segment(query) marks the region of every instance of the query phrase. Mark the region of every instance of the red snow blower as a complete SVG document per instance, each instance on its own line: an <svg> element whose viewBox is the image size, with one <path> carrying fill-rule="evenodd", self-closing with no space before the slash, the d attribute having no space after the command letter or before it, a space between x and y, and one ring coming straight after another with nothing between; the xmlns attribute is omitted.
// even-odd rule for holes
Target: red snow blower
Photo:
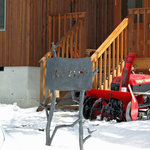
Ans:
<svg viewBox="0 0 150 150"><path fill-rule="evenodd" d="M83 114L84 118L92 120L97 119L102 120L104 119L108 121L111 120L116 120L117 122L126 121L134 121L138 119L145 119L150 118L150 75L140 74L133 74L131 73L133 62L135 58L135 53L129 53L126 59L124 68L121 76L120 76L113 78L113 80L111 84L111 90L107 90L91 89L92 90L86 92L86 97L84 101Z"/></svg>

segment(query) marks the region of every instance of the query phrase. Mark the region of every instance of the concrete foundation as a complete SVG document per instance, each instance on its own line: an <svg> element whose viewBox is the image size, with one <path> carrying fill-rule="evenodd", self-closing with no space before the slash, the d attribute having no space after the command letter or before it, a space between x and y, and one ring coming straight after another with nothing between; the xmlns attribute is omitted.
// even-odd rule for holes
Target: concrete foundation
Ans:
<svg viewBox="0 0 150 150"><path fill-rule="evenodd" d="M40 100L40 67L4 67L4 71L0 71L0 103L8 104L12 104L16 101L17 105L23 108L31 107L35 106L39 106Z"/></svg>

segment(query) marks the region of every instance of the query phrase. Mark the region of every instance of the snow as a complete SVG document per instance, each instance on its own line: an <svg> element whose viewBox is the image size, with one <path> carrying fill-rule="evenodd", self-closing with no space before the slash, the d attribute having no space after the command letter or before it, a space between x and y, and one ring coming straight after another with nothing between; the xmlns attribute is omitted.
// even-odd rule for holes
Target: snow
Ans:
<svg viewBox="0 0 150 150"><path fill-rule="evenodd" d="M78 124L72 128L67 128L59 129L55 136L51 146L50 147L45 145L45 138L46 116L45 111L40 112L36 112L36 108L21 109L15 104L12 105L0 104L0 123L5 131L5 139L2 150L8 150L12 149L19 150L29 150L33 149L40 150L79 150L78 135ZM126 149L135 150L146 150L150 149L150 120L129 122L125 122L117 123L114 121L109 122L103 121L91 121L85 120L84 125L84 136L88 135L87 130L88 126L91 131L97 130L92 133L92 137L87 140L84 145L84 150L103 149L108 150L112 149L113 150L128 150ZM55 110L54 117L52 123L52 131L56 125L61 124L69 124L77 119L78 111L69 111ZM0 145L3 139L1 138L2 134L0 134Z"/></svg>

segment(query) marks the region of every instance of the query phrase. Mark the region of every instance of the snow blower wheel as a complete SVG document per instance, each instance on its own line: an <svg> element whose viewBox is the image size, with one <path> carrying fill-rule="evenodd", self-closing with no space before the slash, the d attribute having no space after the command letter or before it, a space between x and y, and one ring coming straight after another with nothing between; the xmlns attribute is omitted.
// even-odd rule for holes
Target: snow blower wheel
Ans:
<svg viewBox="0 0 150 150"><path fill-rule="evenodd" d="M93 104L96 100L96 98L86 97L88 98L85 98L83 105L83 116L85 119L89 119L90 115L90 112Z"/></svg>
<svg viewBox="0 0 150 150"><path fill-rule="evenodd" d="M97 118L97 116L100 116L100 119L98 120L103 120L103 111L104 107L108 104L108 101L105 99L99 98L101 99L96 100L91 109L90 114L90 120L93 120Z"/></svg>

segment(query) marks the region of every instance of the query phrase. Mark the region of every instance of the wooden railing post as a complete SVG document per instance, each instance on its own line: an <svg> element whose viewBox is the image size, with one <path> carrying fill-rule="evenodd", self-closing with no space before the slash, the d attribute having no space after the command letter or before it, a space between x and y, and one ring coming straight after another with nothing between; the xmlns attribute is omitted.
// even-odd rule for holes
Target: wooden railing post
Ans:
<svg viewBox="0 0 150 150"><path fill-rule="evenodd" d="M70 58L73 58L73 32L71 33L70 44Z"/></svg>
<svg viewBox="0 0 150 150"><path fill-rule="evenodd" d="M124 54L123 56L124 43L123 45L124 41L123 42L124 38L124 32L122 32L121 34L121 38L120 45L121 43L120 47L120 51L121 49L120 54L121 55L120 58L121 56L120 63L121 61L120 72L124 71L123 70L124 65L123 67L123 62Z"/></svg>
<svg viewBox="0 0 150 150"><path fill-rule="evenodd" d="M46 71L46 59L43 59L40 63L40 100L42 101L45 97L45 85Z"/></svg>
<svg viewBox="0 0 150 150"><path fill-rule="evenodd" d="M98 86L98 74L96 74L95 77L95 87L97 90ZM98 61L96 61L95 64L95 69L99 68L98 67ZM97 58L98 60L98 55ZM94 69L94 71L95 71L95 70Z"/></svg>
<svg viewBox="0 0 150 150"><path fill-rule="evenodd" d="M104 54L104 77L103 75L104 81L104 89L107 89L107 78L106 80L107 73L107 69L106 71L107 67L107 51L105 51Z"/></svg>
<svg viewBox="0 0 150 150"><path fill-rule="evenodd" d="M111 72L111 44L108 49L108 87L110 87L111 81L111 75L112 77Z"/></svg>
<svg viewBox="0 0 150 150"><path fill-rule="evenodd" d="M119 59L119 47L120 49L119 44L119 35L117 38L117 43L116 50L117 48L116 59L116 65L117 75L118 77L120 73L120 69L119 62L120 64Z"/></svg>
<svg viewBox="0 0 150 150"><path fill-rule="evenodd" d="M112 66L113 78L116 76L115 71L115 61L116 63L115 55L116 51L115 53L116 48L115 44L116 45L114 40L113 42L113 56L112 55L113 58L112 59L113 63L112 61Z"/></svg>
<svg viewBox="0 0 150 150"><path fill-rule="evenodd" d="M83 52L82 47L82 41L83 43L82 38L83 40L82 33L82 24L80 24L79 31L79 39L80 43L79 44L79 56L82 57L82 50Z"/></svg>
<svg viewBox="0 0 150 150"><path fill-rule="evenodd" d="M103 89L102 84L102 67L103 65L102 56L100 56L99 63L99 88L102 89Z"/></svg>

